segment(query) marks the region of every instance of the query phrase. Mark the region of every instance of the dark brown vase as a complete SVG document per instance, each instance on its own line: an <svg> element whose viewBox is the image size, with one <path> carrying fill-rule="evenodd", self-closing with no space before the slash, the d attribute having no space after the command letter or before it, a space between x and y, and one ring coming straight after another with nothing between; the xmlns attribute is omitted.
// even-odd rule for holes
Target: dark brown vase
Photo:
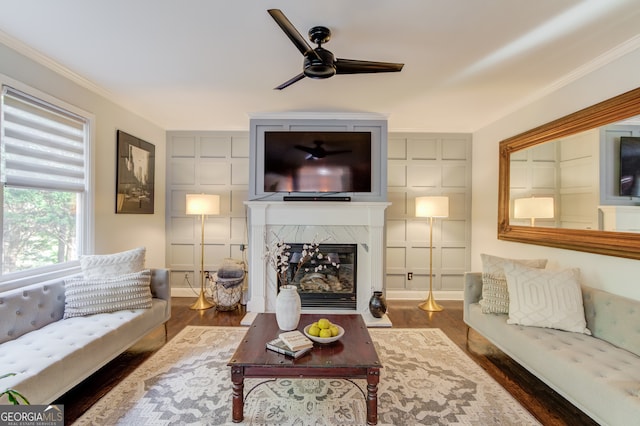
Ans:
<svg viewBox="0 0 640 426"><path fill-rule="evenodd" d="M386 301L382 291L374 291L372 296L369 302L369 309L372 315L376 318L380 318L386 313L387 307Z"/></svg>

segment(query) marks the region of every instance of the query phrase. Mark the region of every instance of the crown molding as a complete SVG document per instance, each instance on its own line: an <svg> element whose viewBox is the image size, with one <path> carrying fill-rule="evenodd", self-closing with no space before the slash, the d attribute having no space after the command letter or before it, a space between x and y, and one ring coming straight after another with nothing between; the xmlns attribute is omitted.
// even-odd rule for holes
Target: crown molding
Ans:
<svg viewBox="0 0 640 426"><path fill-rule="evenodd" d="M579 67L548 85L530 95L525 97L520 101L512 105L493 120L485 125L486 126L505 117L546 96L566 86L624 56L640 48L640 35L636 35L585 64Z"/></svg>
<svg viewBox="0 0 640 426"><path fill-rule="evenodd" d="M113 93L107 90L66 67L28 45L1 31L0 32L0 42L10 48L56 73L89 90L97 94L115 102Z"/></svg>

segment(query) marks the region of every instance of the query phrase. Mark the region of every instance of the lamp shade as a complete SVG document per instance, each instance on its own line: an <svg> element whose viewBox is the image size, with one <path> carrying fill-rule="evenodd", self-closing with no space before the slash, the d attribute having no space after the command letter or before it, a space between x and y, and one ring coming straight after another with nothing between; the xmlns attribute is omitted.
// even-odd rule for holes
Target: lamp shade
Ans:
<svg viewBox="0 0 640 426"><path fill-rule="evenodd" d="M530 197L528 198L520 198L514 200L514 218L520 219L543 218L554 218L554 199L551 197Z"/></svg>
<svg viewBox="0 0 640 426"><path fill-rule="evenodd" d="M201 215L216 215L220 213L220 196L213 194L186 194L186 214Z"/></svg>
<svg viewBox="0 0 640 426"><path fill-rule="evenodd" d="M415 198L415 205L416 209L415 214L416 217L449 217L449 198L446 196L425 196Z"/></svg>

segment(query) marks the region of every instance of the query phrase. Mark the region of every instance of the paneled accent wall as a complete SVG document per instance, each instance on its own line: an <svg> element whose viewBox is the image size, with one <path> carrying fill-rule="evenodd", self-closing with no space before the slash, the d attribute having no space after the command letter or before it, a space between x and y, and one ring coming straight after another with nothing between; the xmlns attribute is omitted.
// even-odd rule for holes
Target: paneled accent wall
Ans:
<svg viewBox="0 0 640 426"><path fill-rule="evenodd" d="M171 269L171 284L174 295L187 296L194 294L188 287L199 289L200 285L201 220L200 216L185 215L185 194L190 193L200 193L217 194L221 196L220 215L205 217L205 249L204 264L205 270L216 271L223 260L230 257L242 259L243 253L240 247L247 242L246 213L244 202L248 197L249 163L249 132L177 132L167 132L167 207L166 230L167 236L166 261L167 267Z"/></svg>
<svg viewBox="0 0 640 426"><path fill-rule="evenodd" d="M560 141L559 150L560 167L559 180L559 186L560 192L557 203L559 226L563 228L578 229L599 229L598 205L600 200L599 183L599 163L598 159L600 142L598 128L564 138Z"/></svg>
<svg viewBox="0 0 640 426"><path fill-rule="evenodd" d="M388 141L388 200L393 204L387 209L386 288L388 298L425 298L429 287L429 218L415 218L415 198L420 196L447 195L450 201L450 214L448 218L435 218L433 228L433 287L437 297L459 298L463 289L463 274L470 269L471 201L471 135L464 134L390 133Z"/></svg>
<svg viewBox="0 0 640 426"><path fill-rule="evenodd" d="M515 225L530 226L530 219L517 219L513 217L513 204L515 199L534 196L554 198L554 218L544 219L536 219L536 226L557 227L576 229L598 229L598 206L600 197L599 186L599 129L594 129L512 153L511 158L510 190L511 212L509 222Z"/></svg>
<svg viewBox="0 0 640 426"><path fill-rule="evenodd" d="M448 195L450 199L450 218L436 220L434 224L434 289L439 296L461 298L463 288L463 274L470 268L471 170L471 136L467 134L390 133L388 145L388 200L393 204L387 209L386 286L388 298L425 298L429 283L429 232L428 219L414 218L414 198L425 195ZM167 220L167 265L171 270L171 287L174 295L190 296L195 294L189 288L199 289L200 241L200 217L185 215L185 194L202 192L219 194L221 198L221 215L206 217L205 228L205 270L215 271L225 257L242 258L241 245L247 244L246 210L243 202L247 200L249 172L249 132L202 132L175 131L167 133ZM409 272L413 274L413 280L406 279Z"/></svg>

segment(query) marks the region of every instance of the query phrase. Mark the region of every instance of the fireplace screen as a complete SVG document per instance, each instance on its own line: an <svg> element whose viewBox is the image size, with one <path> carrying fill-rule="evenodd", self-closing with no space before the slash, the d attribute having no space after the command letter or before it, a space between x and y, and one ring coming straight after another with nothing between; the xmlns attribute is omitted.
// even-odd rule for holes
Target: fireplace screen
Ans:
<svg viewBox="0 0 640 426"><path fill-rule="evenodd" d="M291 255L287 281L291 284L297 286L303 308L356 309L356 272L357 244L320 244L319 249L323 255L323 259L313 259L301 266L302 270L298 272L298 263L300 259L302 250L302 244L289 243ZM316 267L322 265L322 269L316 271Z"/></svg>

